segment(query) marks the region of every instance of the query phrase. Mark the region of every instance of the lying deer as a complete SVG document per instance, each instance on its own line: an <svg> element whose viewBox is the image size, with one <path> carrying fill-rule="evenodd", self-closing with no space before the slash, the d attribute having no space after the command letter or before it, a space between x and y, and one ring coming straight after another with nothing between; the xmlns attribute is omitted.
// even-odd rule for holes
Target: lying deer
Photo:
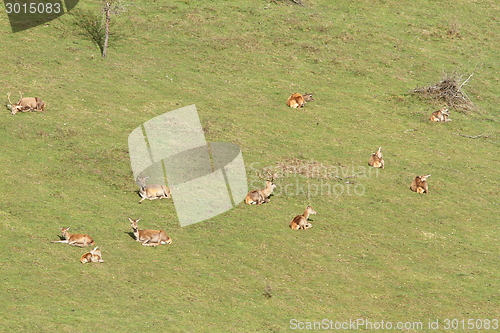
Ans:
<svg viewBox="0 0 500 333"><path fill-rule="evenodd" d="M430 117L430 121L439 122L448 122L453 120L449 119L450 112L448 108L446 107L444 107L439 110L433 112Z"/></svg>
<svg viewBox="0 0 500 333"><path fill-rule="evenodd" d="M430 174L428 175L416 176L412 182L410 188L413 191L421 194L425 193L429 193L428 188L427 181L426 183L427 178L431 176Z"/></svg>
<svg viewBox="0 0 500 333"><path fill-rule="evenodd" d="M63 236L65 240L53 241L50 242L53 243L66 243L73 246L84 247L88 246L89 245L93 246L94 245L94 241L89 235L83 234L72 234L67 231L71 228L65 228L61 227L62 235Z"/></svg>
<svg viewBox="0 0 500 333"><path fill-rule="evenodd" d="M9 106L11 109L11 114L14 115L19 111L23 112L32 111L44 111L45 104L40 97L27 97L23 98L21 93L20 100L16 103L12 103L10 99L10 93L8 93L7 96L10 104Z"/></svg>
<svg viewBox="0 0 500 333"><path fill-rule="evenodd" d="M135 220L128 218L131 224L136 241L141 242L143 246L155 246L165 244L172 244L172 239L166 234L164 230L138 230L138 222L140 219Z"/></svg>
<svg viewBox="0 0 500 333"><path fill-rule="evenodd" d="M270 200L269 198L276 186L274 182L275 175L272 175L268 172L270 179L266 179L259 175L259 179L260 178L266 181L266 187L263 189L258 189L250 191L245 198L245 204L255 204L259 205L264 203L268 203Z"/></svg>
<svg viewBox="0 0 500 333"><path fill-rule="evenodd" d="M87 253L83 254L79 261L82 263L90 263L97 262L102 263L103 261L101 251L97 248L99 247L95 247L94 249Z"/></svg>
<svg viewBox="0 0 500 333"><path fill-rule="evenodd" d="M308 229L312 227L312 224L308 222L309 215L312 214L316 214L316 212L311 206L307 206L303 214L297 216L292 220L290 224L290 228L294 230L304 229L304 230Z"/></svg>
<svg viewBox="0 0 500 333"><path fill-rule="evenodd" d="M381 147L379 147L378 151L372 154L368 163L370 167L371 166L376 168L380 168L384 169L384 162L381 151Z"/></svg>
<svg viewBox="0 0 500 333"><path fill-rule="evenodd" d="M288 107L296 108L303 107L306 103L307 102L314 101L314 100L312 96L312 92L311 94L306 93L303 95L299 93L294 93L288 98L286 103Z"/></svg>
<svg viewBox="0 0 500 333"><path fill-rule="evenodd" d="M147 177L137 177L137 183L140 187L139 194L142 199L138 202L141 203L146 199L152 200L166 198L170 198L171 194L170 190L167 186L163 185L151 184L147 185L146 182Z"/></svg>

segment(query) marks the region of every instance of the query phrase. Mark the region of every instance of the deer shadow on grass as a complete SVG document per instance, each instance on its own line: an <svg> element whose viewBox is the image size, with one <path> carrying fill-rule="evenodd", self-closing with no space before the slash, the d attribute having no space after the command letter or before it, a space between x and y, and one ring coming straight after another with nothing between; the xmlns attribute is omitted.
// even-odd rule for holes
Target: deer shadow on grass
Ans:
<svg viewBox="0 0 500 333"><path fill-rule="evenodd" d="M133 240L136 240L136 238L133 232L124 232L124 233L129 235Z"/></svg>

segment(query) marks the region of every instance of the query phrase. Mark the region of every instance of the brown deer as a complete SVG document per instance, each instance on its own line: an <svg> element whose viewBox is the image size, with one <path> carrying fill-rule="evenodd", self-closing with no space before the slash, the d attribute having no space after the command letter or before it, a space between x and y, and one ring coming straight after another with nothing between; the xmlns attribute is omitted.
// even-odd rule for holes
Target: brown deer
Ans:
<svg viewBox="0 0 500 333"><path fill-rule="evenodd" d="M86 253L81 256L80 261L82 263L91 263L98 262L100 263L105 262L103 261L101 252L98 247L95 247L94 249L89 252Z"/></svg>
<svg viewBox="0 0 500 333"><path fill-rule="evenodd" d="M372 154L368 163L370 167L371 166L376 168L380 168L384 169L384 162L381 151L381 147L379 147L378 151Z"/></svg>
<svg viewBox="0 0 500 333"><path fill-rule="evenodd" d="M136 241L141 242L143 246L156 246L164 244L172 244L172 239L166 234L164 230L138 230L138 223L139 219L134 220L130 218L128 218L131 224Z"/></svg>
<svg viewBox="0 0 500 333"><path fill-rule="evenodd" d="M316 214L316 212L311 206L307 206L303 214L297 216L292 220L290 224L290 228L294 230L304 229L304 230L308 229L312 227L312 224L308 222L309 215L312 214Z"/></svg>
<svg viewBox="0 0 500 333"><path fill-rule="evenodd" d="M306 93L303 95L299 93L294 93L288 98L286 103L288 107L297 108L302 108L306 103L307 102L314 101L313 96L312 98L313 93L310 94Z"/></svg>
<svg viewBox="0 0 500 333"><path fill-rule="evenodd" d="M271 175L268 171L268 175L270 178L266 179L259 175L259 179L260 178L266 181L266 187L263 189L258 189L250 191L245 198L245 204L254 204L259 205L264 203L268 203L270 200L269 198L273 191L276 187L276 184L274 184L274 179L276 175Z"/></svg>
<svg viewBox="0 0 500 333"><path fill-rule="evenodd" d="M66 228L60 227L64 240L55 241L51 241L51 243L66 243L73 246L84 247L88 246L89 245L93 246L94 245L94 241L89 235L83 234L72 234L67 231L71 228Z"/></svg>
<svg viewBox="0 0 500 333"><path fill-rule="evenodd" d="M167 186L163 185L151 184L147 185L146 182L147 177L137 177L137 183L140 187L139 194L141 197L140 204L146 199L152 200L166 198L171 198L171 191Z"/></svg>
<svg viewBox="0 0 500 333"><path fill-rule="evenodd" d="M10 105L9 105L11 109L11 114L14 115L19 111L23 112L32 111L44 111L45 105L41 98L37 97L27 97L23 98L21 93L20 100L16 103L12 103L10 99L10 93L7 94L7 95Z"/></svg>
<svg viewBox="0 0 500 333"><path fill-rule="evenodd" d="M412 182L410 186L410 189L415 192L422 194L425 193L429 193L428 188L427 181L426 183L427 178L431 176L430 174L428 175L416 176Z"/></svg>
<svg viewBox="0 0 500 333"><path fill-rule="evenodd" d="M444 107L439 110L433 112L430 117L430 121L437 122L448 122L453 120L449 119L450 112L448 108L446 107Z"/></svg>

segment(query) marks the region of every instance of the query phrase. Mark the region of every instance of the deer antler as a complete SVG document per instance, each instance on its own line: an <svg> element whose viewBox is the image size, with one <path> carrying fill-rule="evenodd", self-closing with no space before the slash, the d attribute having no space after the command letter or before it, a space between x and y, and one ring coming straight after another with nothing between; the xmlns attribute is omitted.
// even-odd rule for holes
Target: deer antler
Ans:
<svg viewBox="0 0 500 333"><path fill-rule="evenodd" d="M267 179L263 177L262 176L262 175L256 172L256 174L259 178L267 181Z"/></svg>
<svg viewBox="0 0 500 333"><path fill-rule="evenodd" d="M11 92L7 93L8 100L11 105L13 104L10 99L10 97L11 93L9 93Z"/></svg>
<svg viewBox="0 0 500 333"><path fill-rule="evenodd" d="M266 170L266 177L264 177L256 172L256 175L261 179L266 180L264 181L269 181L273 182L278 178L276 173L272 174L269 170Z"/></svg>

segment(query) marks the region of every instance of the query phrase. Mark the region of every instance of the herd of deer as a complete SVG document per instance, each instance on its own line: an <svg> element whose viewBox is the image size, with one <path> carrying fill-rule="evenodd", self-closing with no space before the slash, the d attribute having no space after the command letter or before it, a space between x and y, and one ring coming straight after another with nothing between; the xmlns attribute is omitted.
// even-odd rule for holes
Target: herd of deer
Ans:
<svg viewBox="0 0 500 333"><path fill-rule="evenodd" d="M135 239L144 246L155 246L172 243L172 239L168 236L164 230L140 230L138 226L139 219L129 219ZM136 182L139 187L140 204L146 199L151 200L167 198L171 198L171 191L166 185L148 184L146 182L147 177L137 177ZM261 179L265 180L266 188L252 190L247 194L244 201L247 204L261 205L270 202L270 197L277 184L274 183L276 175L269 173L267 179L259 175ZM94 246L95 242L89 235L83 234L72 234L67 231L71 228L65 228L61 227L62 237L60 241L52 241L52 243L66 243L70 245L79 247ZM30 111L43 111L45 105L39 97L33 98L22 98L18 102L11 105L13 115L19 111L23 112ZM291 220L289 227L293 230L307 230L313 226L309 221L309 216L317 213L309 204L302 215L298 215ZM294 93L288 99L286 103L289 107L296 108L303 107L306 102L314 101L311 94L307 94ZM410 186L411 190L420 194L428 193L428 186L426 180L432 175L421 175L414 178ZM80 259L80 263L86 263L103 262L101 251L97 246L93 250L82 255ZM371 154L368 165L372 167L384 169L385 165L381 150L381 146L377 151ZM432 113L429 121L444 122L452 121L448 118L450 113L446 107ZM9 100L10 103L10 94L8 94Z"/></svg>

